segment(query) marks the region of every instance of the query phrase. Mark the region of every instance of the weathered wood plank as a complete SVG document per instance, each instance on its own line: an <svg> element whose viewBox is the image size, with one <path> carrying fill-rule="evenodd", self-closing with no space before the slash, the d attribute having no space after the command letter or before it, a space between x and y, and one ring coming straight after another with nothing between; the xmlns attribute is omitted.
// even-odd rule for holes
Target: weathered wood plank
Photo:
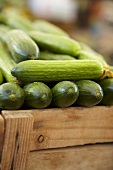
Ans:
<svg viewBox="0 0 113 170"><path fill-rule="evenodd" d="M1 170L25 170L27 155L28 157L29 147L30 133L33 128L33 116L29 113L24 113L12 111L3 111L2 114L4 116L5 120L5 132L3 150L2 155L1 166Z"/></svg>
<svg viewBox="0 0 113 170"><path fill-rule="evenodd" d="M33 131L31 135L30 146L30 150L38 150L46 148L54 148L72 146L77 145L81 145L91 143L95 143L112 142L113 140L113 107L97 106L96 107L88 108L82 108L80 107L76 108L56 109L31 110L30 112L34 117L34 127Z"/></svg>
<svg viewBox="0 0 113 170"><path fill-rule="evenodd" d="M15 111L15 114L25 114L29 115L30 114L32 115L34 119L33 128L31 131L29 142L29 147L30 151L43 149L54 148L65 147L70 146L98 143L113 142L113 106L109 107L103 106L96 106L90 108L74 107L62 109L42 109L36 110L38 109L30 110L19 110ZM11 113L11 111L7 111L7 113Z"/></svg>
<svg viewBox="0 0 113 170"><path fill-rule="evenodd" d="M44 150L36 152L30 152L28 157L27 166L26 170L76 170L113 170L113 144L98 144L93 145L87 145L79 147L75 147L63 149L45 150L44 152Z"/></svg>

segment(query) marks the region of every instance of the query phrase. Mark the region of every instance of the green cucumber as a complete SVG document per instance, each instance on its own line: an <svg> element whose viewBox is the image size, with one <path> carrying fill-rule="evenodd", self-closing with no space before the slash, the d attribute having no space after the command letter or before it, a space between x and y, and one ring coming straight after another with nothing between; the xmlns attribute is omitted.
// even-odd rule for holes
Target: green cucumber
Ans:
<svg viewBox="0 0 113 170"><path fill-rule="evenodd" d="M37 20L36 19L33 23L33 25L38 31L54 34L64 36L68 36L69 37L68 33L64 31L64 30L57 26L53 24L48 21L40 19Z"/></svg>
<svg viewBox="0 0 113 170"><path fill-rule="evenodd" d="M25 105L31 107L31 108L35 108L40 109L45 108L49 106L52 100L52 94L50 88L45 84L41 82L34 82L29 84L28 84L23 87L24 88L25 98Z"/></svg>
<svg viewBox="0 0 113 170"><path fill-rule="evenodd" d="M45 50L49 50L49 51L57 53L70 55L74 56L78 55L78 54L80 50L80 46L78 42L71 38L65 36L61 36L48 33L41 32L37 31L30 31L29 34L30 37L36 42L39 47Z"/></svg>
<svg viewBox="0 0 113 170"><path fill-rule="evenodd" d="M26 32L32 30L34 30L34 28L31 21L26 17L21 14L16 11L18 10L15 10L11 8L12 9L7 9L2 11L0 15L0 22L8 26L13 29L18 29L22 30Z"/></svg>
<svg viewBox="0 0 113 170"><path fill-rule="evenodd" d="M21 30L15 30L17 29L13 30L15 29L8 31L7 36L6 34L6 39L5 43L6 43L11 54L16 63L20 62L25 60L36 59L38 58L39 50L38 46L36 44L26 33Z"/></svg>
<svg viewBox="0 0 113 170"><path fill-rule="evenodd" d="M98 82L101 87L103 90L104 95L102 101L99 103L102 105L113 105L113 78L107 78L105 79L104 79Z"/></svg>
<svg viewBox="0 0 113 170"><path fill-rule="evenodd" d="M0 69L0 84L4 83L3 82L3 75Z"/></svg>
<svg viewBox="0 0 113 170"><path fill-rule="evenodd" d="M15 76L19 81L28 82L40 81L45 82L56 81L71 80L90 79L100 79L101 77L104 73L105 69L104 69L102 64L99 62L95 60L56 60L58 61L52 60L28 60L17 64L12 70L11 72L13 76Z"/></svg>
<svg viewBox="0 0 113 170"><path fill-rule="evenodd" d="M39 58L37 59L42 60L75 60L75 58L69 55L59 54L47 52L44 52L40 51L39 56Z"/></svg>
<svg viewBox="0 0 113 170"><path fill-rule="evenodd" d="M6 82L8 83L5 83L1 85L0 86L0 108L2 109L15 110L21 108L24 102L24 92L23 90L18 84L10 82Z"/></svg>
<svg viewBox="0 0 113 170"><path fill-rule="evenodd" d="M60 82L59 82L51 89L52 93L52 105L54 106L63 108L71 106L77 99L79 94L78 88L76 84L70 81L62 81Z"/></svg>
<svg viewBox="0 0 113 170"><path fill-rule="evenodd" d="M80 80L76 82L77 87L78 85L79 92L79 96L75 104L78 105L85 107L91 107L96 105L100 103L103 97L103 91L100 85L97 83L91 80Z"/></svg>
<svg viewBox="0 0 113 170"><path fill-rule="evenodd" d="M4 46L4 45L1 41L0 43L0 68L2 72L3 76L4 77L6 82L17 82L16 78L13 76L12 76L11 72L12 68L16 65L16 63L12 58L10 54L8 52Z"/></svg>
<svg viewBox="0 0 113 170"><path fill-rule="evenodd" d="M82 60L95 60L99 61L104 65L102 66L107 66L108 65L104 58L101 54L94 52L89 51L81 50L78 56L77 55L77 59Z"/></svg>

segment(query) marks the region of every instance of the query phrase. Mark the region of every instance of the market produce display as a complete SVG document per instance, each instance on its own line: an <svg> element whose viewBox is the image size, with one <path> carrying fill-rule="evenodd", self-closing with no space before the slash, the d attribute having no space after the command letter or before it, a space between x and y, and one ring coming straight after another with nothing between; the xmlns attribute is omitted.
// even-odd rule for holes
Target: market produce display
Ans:
<svg viewBox="0 0 113 170"><path fill-rule="evenodd" d="M6 10L1 12L0 17L0 109L9 109L7 110L16 109L28 109L32 108L37 109L42 109L50 107L75 107L77 106L90 107L98 105L113 105L113 71L112 66L109 66L107 62L103 56L95 51L87 45L72 38L63 30L57 26L47 21L41 20L32 20L22 15L17 13L12 13L15 12L10 10Z"/></svg>

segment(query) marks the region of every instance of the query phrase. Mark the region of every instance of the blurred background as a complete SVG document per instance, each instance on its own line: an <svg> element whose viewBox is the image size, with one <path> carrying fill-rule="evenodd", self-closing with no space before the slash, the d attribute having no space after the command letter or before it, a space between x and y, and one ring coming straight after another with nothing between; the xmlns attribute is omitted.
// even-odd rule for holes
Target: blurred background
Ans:
<svg viewBox="0 0 113 170"><path fill-rule="evenodd" d="M14 0L0 0L0 8L1 10L8 7L13 7L19 9L23 11L29 16L33 17L34 19L37 18L44 19L49 21L57 25L67 31L71 37L79 41L81 41L87 44L95 50L100 53L105 57L109 64L113 65L113 0L18 0L20 1Z"/></svg>

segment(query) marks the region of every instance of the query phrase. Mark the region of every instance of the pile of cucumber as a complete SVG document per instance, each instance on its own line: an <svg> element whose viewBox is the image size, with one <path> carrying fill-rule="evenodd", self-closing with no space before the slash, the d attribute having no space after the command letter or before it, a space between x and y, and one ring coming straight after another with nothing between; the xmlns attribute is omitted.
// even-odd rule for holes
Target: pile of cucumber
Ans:
<svg viewBox="0 0 113 170"><path fill-rule="evenodd" d="M103 56L95 51L87 45L81 42L79 42L69 36L68 33L63 30L57 26L47 21L41 20L32 20L18 13L14 14L12 10L3 10L0 15L0 109L14 110L21 109L28 109L61 108L81 106L84 107L92 107L98 105L104 105L108 106L113 105L113 71L112 66L109 66L107 62Z"/></svg>

